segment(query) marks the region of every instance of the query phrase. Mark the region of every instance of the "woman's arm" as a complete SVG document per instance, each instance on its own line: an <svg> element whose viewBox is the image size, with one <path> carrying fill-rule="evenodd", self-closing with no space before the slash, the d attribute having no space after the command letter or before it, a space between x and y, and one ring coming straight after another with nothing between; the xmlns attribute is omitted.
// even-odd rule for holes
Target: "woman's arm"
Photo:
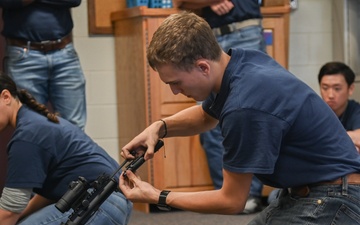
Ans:
<svg viewBox="0 0 360 225"><path fill-rule="evenodd" d="M29 203L23 212L21 213L20 218L21 219L32 214L33 213L42 208L55 202L56 201L50 200L41 196L37 194L30 200L30 202Z"/></svg>
<svg viewBox="0 0 360 225"><path fill-rule="evenodd" d="M18 220L19 220L21 214L12 212L2 209L0 209L0 217L1 225L15 225Z"/></svg>
<svg viewBox="0 0 360 225"><path fill-rule="evenodd" d="M19 219L21 214L24 210L28 204L29 202L32 191L32 189L22 189L5 187L1 195L0 202L0 224L3 225L12 225L16 224Z"/></svg>

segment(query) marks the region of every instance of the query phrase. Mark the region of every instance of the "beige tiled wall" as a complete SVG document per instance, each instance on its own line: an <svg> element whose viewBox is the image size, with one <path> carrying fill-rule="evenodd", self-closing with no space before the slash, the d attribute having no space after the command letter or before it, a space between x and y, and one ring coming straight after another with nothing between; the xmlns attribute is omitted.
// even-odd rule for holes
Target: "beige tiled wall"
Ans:
<svg viewBox="0 0 360 225"><path fill-rule="evenodd" d="M75 26L74 31L75 45L78 52L87 81L87 96L88 118L86 127L86 131L98 144L106 149L115 159L119 159L118 151L120 148L117 141L118 136L117 117L117 106L115 76L114 38L110 35L100 35L88 36L87 1L83 0L81 6L74 9L73 14ZM318 92L318 86L316 78L320 66L326 62L332 60L331 13L331 1L327 0L299 0L298 8L290 14L290 22L289 70L315 90Z"/></svg>
<svg viewBox="0 0 360 225"><path fill-rule="evenodd" d="M88 116L85 131L90 136L114 158L119 159L118 151L119 151L118 143L117 112L116 106L117 102L116 93L115 74L114 39L112 35L97 35L89 36L88 31L87 8L87 1L83 0L80 6L72 10L74 25L74 41L76 49L80 58L81 64L86 77L86 86L87 108Z"/></svg>
<svg viewBox="0 0 360 225"><path fill-rule="evenodd" d="M289 70L298 77L305 82L317 92L319 93L317 78L317 74L321 66L326 62L332 60L332 46L331 5L329 0L299 0L299 7L290 14L290 35L289 58Z"/></svg>

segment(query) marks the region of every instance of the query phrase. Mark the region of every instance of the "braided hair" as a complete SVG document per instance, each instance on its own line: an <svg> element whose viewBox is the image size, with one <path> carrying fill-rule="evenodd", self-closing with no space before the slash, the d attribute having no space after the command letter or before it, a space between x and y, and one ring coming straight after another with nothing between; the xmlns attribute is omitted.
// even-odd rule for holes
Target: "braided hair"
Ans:
<svg viewBox="0 0 360 225"><path fill-rule="evenodd" d="M51 121L55 123L59 123L59 120L56 114L50 112L45 105L38 102L36 100L31 94L24 89L18 90L16 85L14 81L8 76L3 74L0 74L0 94L4 89L8 90L15 99L19 99L21 103L25 104L27 106L34 111L46 117Z"/></svg>

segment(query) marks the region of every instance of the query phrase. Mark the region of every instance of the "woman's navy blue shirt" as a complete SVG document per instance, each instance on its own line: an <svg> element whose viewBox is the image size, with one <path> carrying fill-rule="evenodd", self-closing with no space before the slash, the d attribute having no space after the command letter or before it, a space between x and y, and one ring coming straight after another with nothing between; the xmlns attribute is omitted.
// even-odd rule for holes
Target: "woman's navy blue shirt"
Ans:
<svg viewBox="0 0 360 225"><path fill-rule="evenodd" d="M104 173L111 176L119 166L117 162L112 158L98 145L78 127L61 118L59 124L49 121L46 117L35 112L23 105L18 111L16 128L12 137L8 145L8 169L5 187L16 188L32 188L34 192L49 199L56 200L60 199L67 190L70 182L78 179L79 176L85 177L90 183L100 175ZM117 175L114 179L118 179Z"/></svg>

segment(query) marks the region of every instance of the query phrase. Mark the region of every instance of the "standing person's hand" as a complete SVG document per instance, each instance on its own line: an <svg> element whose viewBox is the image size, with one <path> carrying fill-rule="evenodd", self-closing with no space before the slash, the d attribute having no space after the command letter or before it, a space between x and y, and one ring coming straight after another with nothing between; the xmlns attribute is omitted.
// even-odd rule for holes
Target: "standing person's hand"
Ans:
<svg viewBox="0 0 360 225"><path fill-rule="evenodd" d="M220 3L212 5L211 6L212 12L213 10L216 14L221 16L222 15L229 13L232 8L234 8L234 7L233 3L229 0L225 0L227 1L224 1Z"/></svg>

